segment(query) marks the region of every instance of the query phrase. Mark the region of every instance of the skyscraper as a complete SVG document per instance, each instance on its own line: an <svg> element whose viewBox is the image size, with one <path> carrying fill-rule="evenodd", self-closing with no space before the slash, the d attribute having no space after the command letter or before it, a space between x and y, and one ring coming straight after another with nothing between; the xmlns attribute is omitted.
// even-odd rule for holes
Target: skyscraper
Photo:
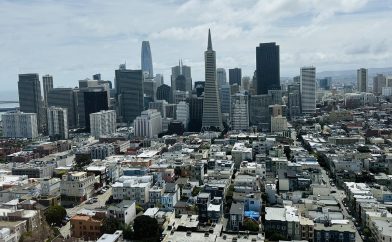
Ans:
<svg viewBox="0 0 392 242"><path fill-rule="evenodd" d="M153 71L152 56L149 41L144 41L142 42L141 57L141 67L144 75L145 74L147 77L152 78L153 78Z"/></svg>
<svg viewBox="0 0 392 242"><path fill-rule="evenodd" d="M247 130L249 127L249 113L248 96L243 94L239 93L233 96L232 95L231 116L232 126L232 130Z"/></svg>
<svg viewBox="0 0 392 242"><path fill-rule="evenodd" d="M217 80L216 79L216 54L212 47L211 34L209 29L208 36L208 46L205 52L205 85L204 98L203 111L202 126L202 130L211 130L209 129L223 130L220 102Z"/></svg>
<svg viewBox="0 0 392 242"><path fill-rule="evenodd" d="M51 138L56 140L59 139L68 139L68 120L67 109L58 107L48 107L47 112L47 117L48 133Z"/></svg>
<svg viewBox="0 0 392 242"><path fill-rule="evenodd" d="M107 111L103 111L92 113L91 112L89 116L90 120L91 132L91 136L98 138L104 135L108 135L112 134L116 132L116 112L113 110L109 110Z"/></svg>
<svg viewBox="0 0 392 242"><path fill-rule="evenodd" d="M231 112L231 87L227 82L225 85L221 86L220 91L221 110L222 113L225 113L230 114Z"/></svg>
<svg viewBox="0 0 392 242"><path fill-rule="evenodd" d="M316 112L316 68L314 67L302 67L301 70L300 79L301 95L302 113L307 114L311 114Z"/></svg>
<svg viewBox="0 0 392 242"><path fill-rule="evenodd" d="M47 97L49 90L53 89L53 76L49 75L46 75L42 77L43 83L44 100L45 107L46 105L47 107L48 102L47 101Z"/></svg>
<svg viewBox="0 0 392 242"><path fill-rule="evenodd" d="M157 88L156 99L157 100L165 100L169 103L171 103L172 98L172 94L171 87L165 84L163 84Z"/></svg>
<svg viewBox="0 0 392 242"><path fill-rule="evenodd" d="M36 113L37 115L38 130L41 132L43 131L43 123L42 117L44 116L41 109L42 105L41 87L40 86L39 75L35 73L30 74L19 74L18 89L19 99L20 111L26 113Z"/></svg>
<svg viewBox="0 0 392 242"><path fill-rule="evenodd" d="M219 87L222 87L225 83L226 85L227 80L226 82L226 72L224 68L217 68L217 79Z"/></svg>
<svg viewBox="0 0 392 242"><path fill-rule="evenodd" d="M291 120L296 117L300 116L301 112L301 99L300 84L294 83L295 84L288 85L288 115Z"/></svg>
<svg viewBox="0 0 392 242"><path fill-rule="evenodd" d="M387 80L385 76L386 75L381 74L377 74L373 79L373 93L376 95L380 95L382 92L382 88L387 86Z"/></svg>
<svg viewBox="0 0 392 242"><path fill-rule="evenodd" d="M52 106L59 107L67 109L68 123L69 128L73 129L77 128L78 124L77 103L77 97L78 89L68 88L54 88L48 91L48 106Z"/></svg>
<svg viewBox="0 0 392 242"><path fill-rule="evenodd" d="M257 89L257 94L267 94L269 90L280 90L280 66L279 49L279 45L276 45L276 43L261 43L256 49L256 55Z"/></svg>
<svg viewBox="0 0 392 242"><path fill-rule="evenodd" d="M119 104L120 114L123 122L133 122L136 117L144 110L144 100L143 96L144 90L143 84L144 82L144 78L142 70L128 70L124 68L119 68L121 69L115 71L116 82L115 83L117 95L117 100Z"/></svg>
<svg viewBox="0 0 392 242"><path fill-rule="evenodd" d="M171 86L173 94L174 92L178 90L182 91L186 91L190 94L192 90L192 82L191 71L191 67L184 65L183 64L181 59L178 66L176 66L172 67L171 82Z"/></svg>
<svg viewBox="0 0 392 242"><path fill-rule="evenodd" d="M232 85L236 83L240 86L241 84L242 75L242 71L241 68L232 68L234 69L229 69L229 84Z"/></svg>
<svg viewBox="0 0 392 242"><path fill-rule="evenodd" d="M357 88L358 92L367 92L368 80L368 70L364 68L361 68L357 70Z"/></svg>

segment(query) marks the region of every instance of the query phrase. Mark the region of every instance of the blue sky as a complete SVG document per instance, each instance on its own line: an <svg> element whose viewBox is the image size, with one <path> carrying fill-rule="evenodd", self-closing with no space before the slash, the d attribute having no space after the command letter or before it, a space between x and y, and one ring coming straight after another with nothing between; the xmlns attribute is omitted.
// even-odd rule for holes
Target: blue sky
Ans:
<svg viewBox="0 0 392 242"><path fill-rule="evenodd" d="M26 73L53 74L55 86L71 87L77 85L77 81L89 77L95 73L101 73L104 79L113 80L114 72L118 65L126 61L128 68L135 69L140 68L140 50L142 40L149 40L153 57L154 73L162 73L167 84L170 78L170 67L178 64L178 59L182 58L185 65L191 65L193 81L203 80L204 72L203 54L207 44L207 30L211 27L213 46L217 53L217 66L225 68L242 67L244 75L252 75L255 68L255 47L261 42L273 41L280 45L281 76L297 75L300 67L306 65L315 65L319 71L353 69L360 67L384 67L391 66L392 54L392 34L390 27L392 20L392 1L384 0L199 0L120 0L113 1L101 0L0 0L0 83L2 87L0 91L17 89L18 73Z"/></svg>

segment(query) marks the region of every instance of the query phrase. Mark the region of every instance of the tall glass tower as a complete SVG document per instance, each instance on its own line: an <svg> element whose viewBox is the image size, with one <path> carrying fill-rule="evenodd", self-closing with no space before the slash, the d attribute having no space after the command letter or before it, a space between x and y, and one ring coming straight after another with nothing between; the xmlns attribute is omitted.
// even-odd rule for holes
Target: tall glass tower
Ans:
<svg viewBox="0 0 392 242"><path fill-rule="evenodd" d="M257 88L257 95L264 94L268 94L268 90L280 90L280 66L279 49L279 45L276 45L276 43L261 43L256 49L256 66Z"/></svg>
<svg viewBox="0 0 392 242"><path fill-rule="evenodd" d="M147 76L147 77L152 78L153 76L153 68L151 51L149 41L144 41L142 42L141 57L141 68L144 74L145 72Z"/></svg>
<svg viewBox="0 0 392 242"><path fill-rule="evenodd" d="M221 111L220 100L216 75L216 54L212 47L211 35L209 29L208 38L208 46L205 52L205 80L204 99L203 108L202 127L202 131L207 130L223 130Z"/></svg>

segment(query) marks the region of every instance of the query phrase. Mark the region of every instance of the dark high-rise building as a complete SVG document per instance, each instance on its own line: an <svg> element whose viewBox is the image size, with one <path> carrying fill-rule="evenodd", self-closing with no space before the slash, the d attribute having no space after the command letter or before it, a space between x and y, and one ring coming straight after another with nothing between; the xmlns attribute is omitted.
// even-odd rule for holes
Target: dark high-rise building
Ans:
<svg viewBox="0 0 392 242"><path fill-rule="evenodd" d="M229 69L229 84L232 85L236 83L237 84L240 86L241 84L242 75L242 71L241 68L232 68L234 69Z"/></svg>
<svg viewBox="0 0 392 242"><path fill-rule="evenodd" d="M41 109L42 105L41 86L40 87L39 75L35 73L30 74L19 74L18 89L19 99L20 111L26 113L37 113L37 118L38 128L40 132L44 131L43 123L43 110Z"/></svg>
<svg viewBox="0 0 392 242"><path fill-rule="evenodd" d="M261 43L256 49L256 61L257 83L257 95L263 94L267 94L269 90L280 90L280 65L279 50L279 46L274 43Z"/></svg>
<svg viewBox="0 0 392 242"><path fill-rule="evenodd" d="M197 81L197 83L196 81L194 85L195 87L196 94L198 97L202 96L203 92L204 94L205 82L201 81Z"/></svg>
<svg viewBox="0 0 392 242"><path fill-rule="evenodd" d="M88 132L90 129L90 114L104 110L108 110L108 94L107 90L96 88L85 88L79 90L78 95L78 103L79 125L80 128L85 128Z"/></svg>
<svg viewBox="0 0 392 242"><path fill-rule="evenodd" d="M42 77L43 83L43 89L44 99L44 103L47 107L48 102L47 101L47 97L49 90L51 90L53 87L53 76L49 75L46 75Z"/></svg>
<svg viewBox="0 0 392 242"><path fill-rule="evenodd" d="M203 97L197 97L193 96L188 99L189 107L190 120L189 123L188 130L192 132L200 132L200 131L202 127L203 104Z"/></svg>
<svg viewBox="0 0 392 242"><path fill-rule="evenodd" d="M68 127L72 129L78 127L77 101L77 95L78 91L77 89L69 88L54 88L48 91L48 107L52 106L59 107L67 109L68 117Z"/></svg>
<svg viewBox="0 0 392 242"><path fill-rule="evenodd" d="M144 41L142 42L141 57L141 68L144 73L146 73L146 76L150 78L153 78L153 67L151 50L150 46L149 41Z"/></svg>
<svg viewBox="0 0 392 242"><path fill-rule="evenodd" d="M191 71L191 67L184 65L183 64L181 59L178 66L176 66L172 67L171 82L171 86L173 94L174 92L178 90L182 91L186 91L190 94L192 90L192 82ZM177 78L180 76L184 76L179 79Z"/></svg>
<svg viewBox="0 0 392 242"><path fill-rule="evenodd" d="M157 88L156 100L165 100L169 103L171 103L172 97L172 92L171 87L165 84L162 85Z"/></svg>
<svg viewBox="0 0 392 242"><path fill-rule="evenodd" d="M221 113L220 99L218 89L218 85L216 77L216 54L212 47L211 34L209 29L208 36L208 44L207 49L205 52L205 79L204 100L203 109L202 130L223 130L222 116Z"/></svg>
<svg viewBox="0 0 392 242"><path fill-rule="evenodd" d="M143 99L144 87L143 89L144 78L142 70L128 70L124 68L115 71L116 82L115 83L117 95L117 100L119 105L120 115L122 117L122 121L129 123L133 122L136 117L140 115L143 110L144 106L144 97Z"/></svg>

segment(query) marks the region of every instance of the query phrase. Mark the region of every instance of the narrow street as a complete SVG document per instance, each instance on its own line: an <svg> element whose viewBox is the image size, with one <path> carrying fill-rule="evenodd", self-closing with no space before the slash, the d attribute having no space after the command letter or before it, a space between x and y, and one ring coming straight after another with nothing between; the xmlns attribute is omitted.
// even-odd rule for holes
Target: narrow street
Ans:
<svg viewBox="0 0 392 242"><path fill-rule="evenodd" d="M92 210L105 207L106 202L112 194L112 189L111 187L103 194L99 194L93 197L98 197L98 201L95 203L89 204L85 201L75 207L66 209L67 213L68 216L72 218L72 216L76 215L79 210L83 209L87 209ZM60 233L66 238L71 235L70 234L70 222L67 222L67 224L60 228Z"/></svg>

